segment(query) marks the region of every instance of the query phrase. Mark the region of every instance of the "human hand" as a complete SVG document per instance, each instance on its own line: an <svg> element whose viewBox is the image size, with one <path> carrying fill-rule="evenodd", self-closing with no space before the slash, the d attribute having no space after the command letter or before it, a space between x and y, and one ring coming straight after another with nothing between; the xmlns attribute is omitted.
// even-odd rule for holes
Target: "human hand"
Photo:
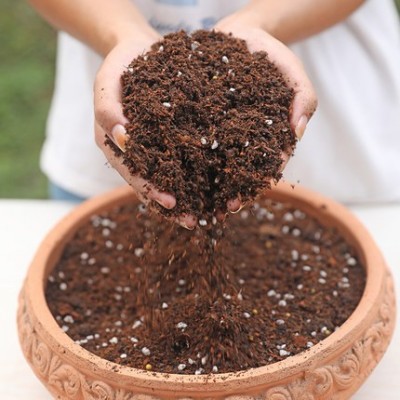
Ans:
<svg viewBox="0 0 400 400"><path fill-rule="evenodd" d="M294 97L290 115L290 124L293 131L298 139L302 137L308 122L312 116L317 106L317 98L315 92L311 83L305 72L301 62L289 48L269 34L255 23L255 21L245 12L240 11L223 19L216 25L214 29L229 34L246 41L248 48L251 52L264 51L268 54L268 58L276 65L282 74L286 82L294 91ZM237 212L245 205L241 203L239 198L228 200L227 207L229 212ZM288 151L282 153L282 160L281 171L284 169L291 155L289 148ZM220 219L224 218L220 214Z"/></svg>
<svg viewBox="0 0 400 400"><path fill-rule="evenodd" d="M131 186L140 200L145 203L155 201L163 207L170 209L175 208L176 200L173 195L158 190L147 181L138 176L132 176L127 166L122 163L122 158L116 155L113 149L104 143L107 136L124 153L127 137L124 125L128 122L123 113L121 100L122 86L119 78L133 58L147 51L160 37L156 34L149 35L139 41L135 39L122 42L117 45L109 52L97 74L94 87L95 129L95 135L96 143L101 149L112 166ZM188 215L181 215L176 222L188 229L193 229L197 223L196 217Z"/></svg>

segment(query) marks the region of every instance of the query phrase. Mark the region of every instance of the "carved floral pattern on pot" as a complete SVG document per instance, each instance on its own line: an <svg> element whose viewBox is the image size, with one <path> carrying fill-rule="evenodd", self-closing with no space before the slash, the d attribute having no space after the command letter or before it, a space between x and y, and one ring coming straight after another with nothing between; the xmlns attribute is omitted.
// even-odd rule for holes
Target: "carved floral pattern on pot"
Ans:
<svg viewBox="0 0 400 400"><path fill-rule="evenodd" d="M375 322L362 332L350 348L339 353L338 357L329 361L326 365L319 365L315 369L303 372L301 378L297 376L283 384L278 381L264 383L262 391L256 394L243 394L232 396L218 396L229 400L322 400L347 398L358 388L378 363L389 343L394 327L395 304L393 282L391 276L387 274L382 303L374 319ZM105 382L99 377L89 377L71 365L63 359L62 351L54 352L37 332L36 328L29 315L25 297L25 289L23 289L19 298L18 320L19 336L23 353L37 375L51 392L63 399L82 400L158 400L162 398L118 387L118 378L113 382Z"/></svg>

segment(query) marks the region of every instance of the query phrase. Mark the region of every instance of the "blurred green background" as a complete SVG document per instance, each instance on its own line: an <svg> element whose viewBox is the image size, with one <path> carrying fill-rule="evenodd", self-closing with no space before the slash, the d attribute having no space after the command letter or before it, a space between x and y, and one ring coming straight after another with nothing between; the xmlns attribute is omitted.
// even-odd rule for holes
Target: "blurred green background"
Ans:
<svg viewBox="0 0 400 400"><path fill-rule="evenodd" d="M39 154L44 135L46 116L49 106L53 88L56 34L48 25L39 18L26 2L11 0L0 0L0 37L2 41L0 48L0 198L45 198L47 194L47 186L46 179L39 169ZM395 0L398 8L400 11L400 0Z"/></svg>
<svg viewBox="0 0 400 400"><path fill-rule="evenodd" d="M47 186L45 178L39 170L38 161L40 149L44 136L45 121L53 89L56 34L48 25L39 18L26 2L11 0L0 0L0 37L2 38L0 48L0 181L0 197L15 198L42 198L46 197Z"/></svg>

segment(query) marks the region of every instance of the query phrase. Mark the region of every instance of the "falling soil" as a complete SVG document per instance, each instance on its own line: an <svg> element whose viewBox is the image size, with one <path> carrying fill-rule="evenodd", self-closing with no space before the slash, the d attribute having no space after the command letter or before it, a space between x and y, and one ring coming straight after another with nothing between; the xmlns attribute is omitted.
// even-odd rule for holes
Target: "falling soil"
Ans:
<svg viewBox="0 0 400 400"><path fill-rule="evenodd" d="M226 212L228 200L239 198L243 202L253 200L260 191L270 186L270 182L281 178L282 152L292 154L296 140L289 123L289 113L294 94L292 89L287 86L281 74L269 60L265 52L250 53L244 41L222 33L201 30L189 35L182 31L168 35L161 41L155 44L149 52L134 59L121 78L123 89L122 97L123 111L129 122L126 126L129 139L124 154L110 140L106 141L122 159L133 175L138 174L157 188L175 196L177 204L174 209L168 210L153 204L164 216L176 217L184 213L194 215L205 224L210 224L215 211Z"/></svg>
<svg viewBox="0 0 400 400"><path fill-rule="evenodd" d="M231 217L225 229L216 226L211 253L202 228L191 232L152 214L141 204L127 204L94 216L81 226L65 248L58 263L48 279L46 294L48 304L59 325L75 342L104 359L123 365L160 372L183 374L202 374L238 371L271 364L307 350L331 334L346 321L359 302L365 283L365 272L355 252L334 228L321 225L317 220L289 204L260 200L250 209L244 209ZM228 283L221 289L220 280Z"/></svg>

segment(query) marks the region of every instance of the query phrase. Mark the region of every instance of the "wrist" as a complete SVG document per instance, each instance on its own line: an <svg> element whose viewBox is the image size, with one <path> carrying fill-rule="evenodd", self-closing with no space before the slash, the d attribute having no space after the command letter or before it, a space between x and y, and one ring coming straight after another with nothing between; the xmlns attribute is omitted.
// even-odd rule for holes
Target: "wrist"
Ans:
<svg viewBox="0 0 400 400"><path fill-rule="evenodd" d="M257 14L253 8L248 5L241 9L235 12L220 20L216 25L219 29L221 27L234 28L242 28L264 29L264 25L261 19Z"/></svg>
<svg viewBox="0 0 400 400"><path fill-rule="evenodd" d="M233 15L235 15L237 22L251 28L261 29L274 36L277 31L280 24L281 18L279 7L274 6L274 1L267 2L263 1L253 0Z"/></svg>
<svg viewBox="0 0 400 400"><path fill-rule="evenodd" d="M103 48L102 48L101 52L104 56L108 54L111 50L120 45L124 43L131 42L142 45L145 48L149 47L155 42L161 39L160 33L156 32L146 21L139 23L136 22L132 23L127 23L116 26L114 30L110 32L107 38L105 39Z"/></svg>
<svg viewBox="0 0 400 400"><path fill-rule="evenodd" d="M338 2L333 0L299 0L295 1L291 0L250 0L248 4L238 13L239 18L246 23L246 27L255 27L263 30L285 44L292 43L306 38L316 34L344 20L353 12L365 2L365 0L350 0Z"/></svg>

